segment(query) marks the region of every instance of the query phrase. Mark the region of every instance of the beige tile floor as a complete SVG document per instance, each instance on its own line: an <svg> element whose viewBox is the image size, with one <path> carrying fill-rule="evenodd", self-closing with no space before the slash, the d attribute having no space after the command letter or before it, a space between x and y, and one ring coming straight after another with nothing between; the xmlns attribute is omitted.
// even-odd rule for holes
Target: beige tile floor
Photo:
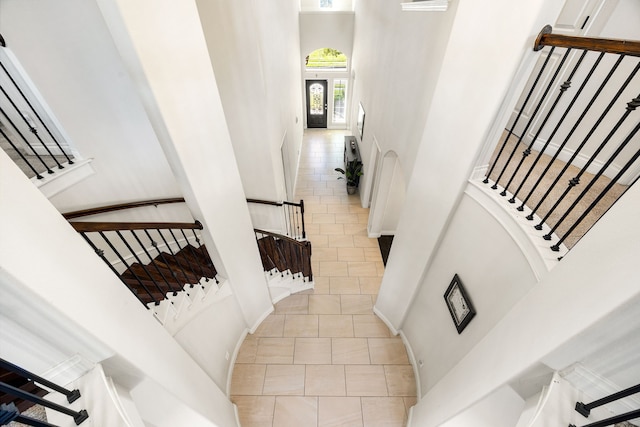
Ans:
<svg viewBox="0 0 640 427"><path fill-rule="evenodd" d="M231 387L232 401L237 405L242 427L387 426L405 426L409 408L416 403L415 377L401 338L392 336L387 327L372 312L384 269L377 241L367 237L368 209L361 208L359 196L347 196L344 180L337 181L339 174L332 169L342 166L345 131L306 130L302 149L296 199L304 199L308 238L312 242L315 289L291 296L276 304L275 310L242 345L235 364Z"/></svg>

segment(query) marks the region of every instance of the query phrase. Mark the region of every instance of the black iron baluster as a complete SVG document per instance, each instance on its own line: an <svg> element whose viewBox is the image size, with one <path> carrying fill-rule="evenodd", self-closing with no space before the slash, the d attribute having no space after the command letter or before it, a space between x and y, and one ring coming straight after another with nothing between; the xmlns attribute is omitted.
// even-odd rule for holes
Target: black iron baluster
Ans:
<svg viewBox="0 0 640 427"><path fill-rule="evenodd" d="M29 100L15 81L3 64L0 61L0 65L9 79L10 79L16 89L19 93L43 126L49 135L56 145L60 150L67 160L69 164L74 164L74 163L61 146L50 130L40 116Z"/></svg>
<svg viewBox="0 0 640 427"><path fill-rule="evenodd" d="M550 81L537 104L530 118L517 141L501 172L496 180L496 184L499 182L505 172L524 137L527 133L529 128L534 121L547 96L548 95L568 56L572 48L568 48L565 53L555 71ZM507 186L505 186L500 194L503 197L507 195Z"/></svg>
<svg viewBox="0 0 640 427"><path fill-rule="evenodd" d="M585 417L589 416L592 409L599 407L606 404L629 396L640 392L640 384L639 384L602 398L587 404L580 402L576 402L575 410Z"/></svg>
<svg viewBox="0 0 640 427"><path fill-rule="evenodd" d="M125 271L130 268L130 267L120 253L105 235L101 230L99 234L116 255L122 263L126 268ZM133 270L130 270L135 279L148 294L156 304L158 303L153 295L147 287ZM142 299L135 290L130 287L122 278L120 274L118 275L123 282L140 301L146 308L146 305Z"/></svg>
<svg viewBox="0 0 640 427"><path fill-rule="evenodd" d="M198 276L193 267L187 256L184 256L182 257L186 262L189 270L191 270L192 277L190 277L186 276L186 279L190 282L191 282ZM168 229L173 238L179 250L177 253L184 249L184 248L180 246L179 242L175 236L175 235L172 229ZM193 285L194 287L194 283L188 283L192 289ZM188 245L189 243L187 240L186 244ZM179 257L176 256L177 261Z"/></svg>
<svg viewBox="0 0 640 427"><path fill-rule="evenodd" d="M74 411L58 404L51 402L40 397L24 391L19 388L0 382L0 391L10 395L44 406L72 417L77 425L88 419L88 414L86 410Z"/></svg>
<svg viewBox="0 0 640 427"><path fill-rule="evenodd" d="M199 267L201 275L200 277L204 277L208 282L209 280L204 269L202 265L202 263L198 262L198 257L195 252L193 246L189 242L185 232L184 229L180 229L181 232L186 241L187 245L192 256L195 264ZM197 242L197 237L196 240Z"/></svg>
<svg viewBox="0 0 640 427"><path fill-rule="evenodd" d="M506 136L493 164L487 173L483 183L489 183L489 177L497 164L509 140L527 105L534 91L537 86L542 75L547 66L555 47L552 47L548 53L547 57L544 62L529 91L513 123ZM493 189L497 189L497 180L491 188Z"/></svg>
<svg viewBox="0 0 640 427"><path fill-rule="evenodd" d="M0 107L0 112L4 116L8 123L10 123L13 128L26 144L46 169L48 174L52 174L54 173L44 161L41 157L29 142L23 134L9 117L2 107ZM6 139L9 140L9 138Z"/></svg>
<svg viewBox="0 0 640 427"><path fill-rule="evenodd" d="M300 221L299 206L295 206L294 208L295 216L295 222L296 226L295 239L300 241L301 237L300 226Z"/></svg>
<svg viewBox="0 0 640 427"><path fill-rule="evenodd" d="M180 282L179 289L183 290L185 284L188 279L188 278L187 274L179 260L176 256L176 255L171 248L169 244L162 233L160 229L156 229L156 230L162 239L165 244L165 246L169 251L180 269L181 273L182 272L185 283ZM177 273L174 273L174 278L175 276L177 280ZM178 249L180 248L178 244Z"/></svg>
<svg viewBox="0 0 640 427"><path fill-rule="evenodd" d="M307 241L304 242L305 256L305 266L307 267L308 271L308 280L309 282L313 281L313 275L311 261L312 249L311 242Z"/></svg>
<svg viewBox="0 0 640 427"><path fill-rule="evenodd" d="M189 239L182 228L180 231L181 231L185 241L187 242L187 246L189 247L189 252L190 252L193 259L194 264L200 269L200 277L207 277L207 275L202 267L202 264L198 262L198 257L194 251L193 248L193 244L192 246L190 242L189 244ZM190 285L195 285L195 282ZM198 280L199 284L200 280Z"/></svg>
<svg viewBox="0 0 640 427"><path fill-rule="evenodd" d="M301 198L300 203L301 222L302 224L302 238L304 239L306 238L306 234L304 216L304 202Z"/></svg>
<svg viewBox="0 0 640 427"><path fill-rule="evenodd" d="M212 269L215 273L215 267L212 262L212 260L210 264L207 260L210 260L210 258L207 252L205 247L201 242L199 237L193 228L191 230L195 240L198 244L197 250L201 255L205 261L207 261L207 267ZM218 279L214 276L213 278L217 284L219 283ZM205 276L205 280L208 282L210 280L208 276Z"/></svg>
<svg viewBox="0 0 640 427"><path fill-rule="evenodd" d="M613 426L620 423L640 417L640 408L623 414L614 416L603 420L584 425L581 427L602 427ZM569 427L577 427L570 423Z"/></svg>
<svg viewBox="0 0 640 427"><path fill-rule="evenodd" d="M556 245L554 245L550 248L555 251L559 251L559 247L564 241L586 217L607 193L618 181L630 167L640 156L640 149L634 155L624 166L608 184L583 213L574 223ZM638 123L631 133L627 137L616 151L594 177L557 223L544 238L548 240L551 238L551 234L555 231L559 224L563 222L571 211L576 207L578 203L601 176L607 168L633 137L637 134L640 129L640 123ZM640 99L638 99L639 103L636 105L640 105Z"/></svg>
<svg viewBox="0 0 640 427"><path fill-rule="evenodd" d="M169 282L158 266L154 261L154 260L149 253L147 249L143 244L134 230L130 230L131 233L150 261L149 265L150 264L154 266L156 271L158 272L167 286L167 291L173 291L173 290ZM166 291L164 294L166 295ZM156 280L153 281L156 282ZM159 283L158 286L159 289Z"/></svg>
<svg viewBox="0 0 640 427"><path fill-rule="evenodd" d="M608 143L627 118L640 104L640 94L630 102L629 102L625 112L616 124L582 168L575 177L570 180L568 186L560 197L541 221L534 227L538 230L542 230L542 225L555 210L573 188L580 183L580 178ZM562 175L570 163L570 161L568 161L560 175ZM544 236L545 240L550 240L551 236L549 234Z"/></svg>
<svg viewBox="0 0 640 427"><path fill-rule="evenodd" d="M286 234L287 236L291 236L292 231L291 218L291 207L288 205L283 205L287 207L285 208L286 212L287 219L286 224Z"/></svg>
<svg viewBox="0 0 640 427"><path fill-rule="evenodd" d="M163 252L158 249L158 244L152 237L147 228L144 231L148 238L151 242L151 244L154 248L162 260L163 264L170 270L172 277L176 282L177 286L178 285L177 290L172 287L169 288L173 291L174 297L177 293L177 292L181 287L179 281L176 276L176 275L170 265L167 261L165 257Z"/></svg>
<svg viewBox="0 0 640 427"><path fill-rule="evenodd" d="M37 179L43 179L43 177L31 164L25 157L22 153L14 144L10 139L6 133L0 127L0 133L18 154L27 165L34 173Z"/></svg>
<svg viewBox="0 0 640 427"><path fill-rule="evenodd" d="M546 149L555 136L557 132L578 99L586 85L590 80L605 54L604 52L600 54L576 93L554 129L547 142L540 151L515 193L517 195L531 174L538 162L542 157ZM590 108L621 61L620 57L616 66L612 69L607 77L589 103L567 136L558 148L542 173L525 199L517 209L522 212L526 203L533 192L537 187L567 143Z"/></svg>
<svg viewBox="0 0 640 427"><path fill-rule="evenodd" d="M133 249L128 242L124 237L119 230L115 230L115 232L119 237L136 260L149 278L153 283L157 290L161 295L165 294L160 287L157 281L153 277L147 268L147 267L138 256L136 252ZM160 302L154 299L155 305L158 305Z"/></svg>
<svg viewBox="0 0 640 427"><path fill-rule="evenodd" d="M21 118L22 118L24 122L29 128L30 132L34 134L43 147L58 166L59 169L64 169L64 168L55 157L53 154L38 134L37 130L22 113L19 108L9 96L6 92L2 86L0 86L0 91L2 91L7 98L7 99Z"/></svg>
<svg viewBox="0 0 640 427"><path fill-rule="evenodd" d="M509 188L512 182L516 176L525 160L531 153L531 149L540 135L561 99L565 93L570 87L574 76L581 64L588 51L585 50L579 58L570 73L566 81L560 86L560 90L544 118L534 137L529 145L524 151L519 163L513 173L510 179L506 185L505 189ZM517 190L513 193L512 198L508 200L511 203L515 203L517 194L528 176L528 173L523 179ZM549 144L553 136L553 134L546 142L537 157L538 159L542 155ZM557 130L560 124L558 124L554 131Z"/></svg>
<svg viewBox="0 0 640 427"><path fill-rule="evenodd" d="M104 250L101 249L96 246L87 235L86 231L80 233L85 240L92 248L95 252L109 267L118 277L119 273L115 269L111 263L107 260L104 254Z"/></svg>
<svg viewBox="0 0 640 427"><path fill-rule="evenodd" d="M28 380L36 382L66 396L68 403L72 403L82 396L79 389L69 390L54 383L46 379L16 365L4 359L0 358L0 367L17 374Z"/></svg>
<svg viewBox="0 0 640 427"><path fill-rule="evenodd" d="M552 184L548 188L546 192L538 203L527 217L528 220L533 220L534 215L555 187L563 175L586 144L614 105L617 101L640 68L640 62L639 62L609 103L583 140L570 158L565 164L560 173L556 177ZM572 179L569 184L572 186L579 184ZM541 230L543 225L539 224L534 227L539 230Z"/></svg>
<svg viewBox="0 0 640 427"><path fill-rule="evenodd" d="M128 241L124 237L119 230L115 230L115 232L120 238L130 252L134 257L149 278L153 283L157 290L161 295L167 294L160 288L159 284L153 277L147 268L147 267L138 256L137 254L130 245ZM159 305L160 301L159 301L154 298L155 305Z"/></svg>

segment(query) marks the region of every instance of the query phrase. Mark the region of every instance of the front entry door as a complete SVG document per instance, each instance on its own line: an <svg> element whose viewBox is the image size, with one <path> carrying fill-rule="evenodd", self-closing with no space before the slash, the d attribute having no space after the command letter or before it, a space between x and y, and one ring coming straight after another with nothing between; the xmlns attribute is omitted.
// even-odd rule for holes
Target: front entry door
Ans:
<svg viewBox="0 0 640 427"><path fill-rule="evenodd" d="M327 128L327 80L307 80L306 83L307 107L307 128Z"/></svg>

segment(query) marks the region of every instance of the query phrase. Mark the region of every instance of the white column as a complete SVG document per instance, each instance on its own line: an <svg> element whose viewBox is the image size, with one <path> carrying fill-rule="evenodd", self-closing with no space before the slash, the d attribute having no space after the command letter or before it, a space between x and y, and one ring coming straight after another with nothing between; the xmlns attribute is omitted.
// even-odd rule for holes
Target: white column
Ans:
<svg viewBox="0 0 640 427"><path fill-rule="evenodd" d="M394 240L394 246L403 250L392 250L386 268L376 307L394 328L400 329L409 307L436 250L440 239L455 209L475 165L475 161L499 112L505 96L525 56L532 55L533 40L546 23L554 21L563 4L546 0L536 0L523 4L502 0L488 3L461 0L455 9L444 13L457 13L450 35L442 35L442 39L448 39L447 48L411 176L408 183L405 203Z"/></svg>
<svg viewBox="0 0 640 427"><path fill-rule="evenodd" d="M145 0L132 2L125 0L97 0L127 67L136 84L155 131L194 217L204 223L204 238L216 267L229 280L241 307L247 326L254 327L272 307L257 247L249 213L214 74L195 1Z"/></svg>

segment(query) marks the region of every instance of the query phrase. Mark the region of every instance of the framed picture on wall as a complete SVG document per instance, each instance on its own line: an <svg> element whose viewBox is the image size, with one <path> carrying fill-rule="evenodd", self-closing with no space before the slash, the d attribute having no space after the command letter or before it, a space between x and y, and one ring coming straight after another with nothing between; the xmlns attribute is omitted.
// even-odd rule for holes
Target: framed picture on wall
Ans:
<svg viewBox="0 0 640 427"><path fill-rule="evenodd" d="M361 141L362 141L364 129L365 112L361 102L360 104L359 102L359 108L357 120L357 128L359 132L360 140Z"/></svg>
<svg viewBox="0 0 640 427"><path fill-rule="evenodd" d="M451 282L444 295L444 298L458 333L459 334L463 331L476 314L476 312L466 291L458 275L456 273Z"/></svg>

